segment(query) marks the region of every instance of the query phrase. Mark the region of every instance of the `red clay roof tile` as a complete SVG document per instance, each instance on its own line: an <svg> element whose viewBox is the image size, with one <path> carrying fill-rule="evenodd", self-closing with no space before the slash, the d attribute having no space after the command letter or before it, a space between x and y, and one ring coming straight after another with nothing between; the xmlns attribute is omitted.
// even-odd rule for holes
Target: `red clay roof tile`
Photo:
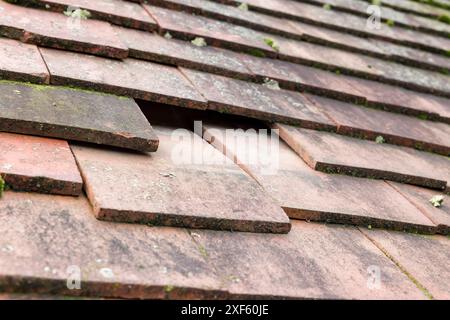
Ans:
<svg viewBox="0 0 450 320"><path fill-rule="evenodd" d="M287 233L290 228L289 220L281 208L269 197L264 192L260 186L243 172L238 167L196 135L187 131L177 133L173 128L156 127L162 145L156 154L130 154L81 146L71 146L85 180L86 190L97 217L102 220L142 223L171 226L257 232Z"/></svg>
<svg viewBox="0 0 450 320"><path fill-rule="evenodd" d="M20 40L24 42L29 43L56 48L83 52L115 58L125 58L128 54L128 50L118 38L109 24L104 22L87 19L76 19L68 17L63 14L28 8L10 4L4 1L0 1L0 8L2 12L0 16L0 34L12 38Z"/></svg>
<svg viewBox="0 0 450 320"><path fill-rule="evenodd" d="M156 151L158 144L158 139L147 120L135 102L131 99L93 92L89 92L75 89L33 85L13 82L0 82L0 131L28 134L66 139L114 146L149 152Z"/></svg>
<svg viewBox="0 0 450 320"><path fill-rule="evenodd" d="M0 174L10 188L20 191L31 191L45 193L79 196L82 191L82 180L73 156L67 141L21 135L0 132Z"/></svg>

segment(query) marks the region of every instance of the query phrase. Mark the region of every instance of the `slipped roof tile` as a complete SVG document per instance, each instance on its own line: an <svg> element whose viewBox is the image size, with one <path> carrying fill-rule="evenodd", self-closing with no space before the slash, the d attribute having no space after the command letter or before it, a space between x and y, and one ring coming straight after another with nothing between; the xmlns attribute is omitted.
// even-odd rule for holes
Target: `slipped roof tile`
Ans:
<svg viewBox="0 0 450 320"><path fill-rule="evenodd" d="M116 35L109 23L88 19L80 19L68 17L61 13L56 13L14 5L2 1L0 4L0 10L2 13L0 16L0 34L12 38L20 40L24 42L29 43L56 48L83 52L120 59L128 56L128 50Z"/></svg>
<svg viewBox="0 0 450 320"><path fill-rule="evenodd" d="M72 148L84 178L86 190L98 219L122 222L149 223L159 225L241 231L258 232L287 233L290 228L289 220L283 211L271 198L266 195L261 187L229 160L195 134L187 131L178 132L171 128L156 127L162 145L156 154L130 154L109 150L103 150L74 145Z"/></svg>
<svg viewBox="0 0 450 320"><path fill-rule="evenodd" d="M82 190L82 180L74 158L67 142L63 140L59 140L0 132L0 174L10 188L14 190L77 196L81 194Z"/></svg>
<svg viewBox="0 0 450 320"><path fill-rule="evenodd" d="M0 38L0 78L4 79L22 81L36 83L49 83L49 75L45 64L39 52L38 48L34 45L26 44L13 40L4 38Z"/></svg>
<svg viewBox="0 0 450 320"><path fill-rule="evenodd" d="M330 130L334 130L336 125L331 121L312 104L299 93L282 90L272 89L260 84L247 82L187 69L182 68L182 71L186 76L196 87L208 101L208 108L212 110L250 117L262 120L286 122L299 125L310 128L318 128Z"/></svg>
<svg viewBox="0 0 450 320"><path fill-rule="evenodd" d="M450 242L448 237L440 236L427 236L408 233L392 232L380 230L362 230L362 232L374 242L380 249L389 254L391 258L404 268L433 298L437 299L448 300L450 297L450 289L448 285L450 278L450 270L447 263L450 259Z"/></svg>
<svg viewBox="0 0 450 320"><path fill-rule="evenodd" d="M414 186L409 185L390 182L391 185L402 194L418 208L432 221L437 225L440 232L444 234L450 234L450 200L448 196L444 196L444 201L441 207L437 208L432 205L429 201L435 196L440 195L437 191L431 190Z"/></svg>
<svg viewBox="0 0 450 320"><path fill-rule="evenodd" d="M338 133L371 140L375 140L377 136L383 136L386 142L433 152L441 154L446 156L450 155L450 126L446 124L437 122L427 121L412 117L364 107L322 97L305 94L305 96L335 121L338 125Z"/></svg>
<svg viewBox="0 0 450 320"><path fill-rule="evenodd" d="M248 131L241 133L234 131L234 135L226 131L226 127L206 122L204 136L206 140L237 163L261 184L266 191L282 206L290 218L307 220L384 228L432 233L436 233L436 225L399 194L383 181L351 177L339 175L329 175L313 170L291 149L282 141L278 149L272 149L264 144L269 140L263 140L257 135L265 132Z"/></svg>
<svg viewBox="0 0 450 320"><path fill-rule="evenodd" d="M175 67L167 66L146 61L131 59L120 61L76 53L67 52L48 49L40 49L50 71L52 84L63 85L73 85L95 90L128 96L141 99L191 108L206 109L206 101Z"/></svg>
<svg viewBox="0 0 450 320"><path fill-rule="evenodd" d="M164 63L203 71L236 78L245 79L252 79L253 77L250 71L240 59L240 54L231 51L209 46L203 47L197 47L189 42L175 39L168 39L156 34L118 27L116 30L119 36L129 48L130 57Z"/></svg>
<svg viewBox="0 0 450 320"><path fill-rule="evenodd" d="M390 180L444 190L450 180L450 160L446 157L403 147L377 143L373 141L362 140L329 133L297 128L276 123L275 128L280 129L280 135L313 169L330 173L339 173L356 176Z"/></svg>
<svg viewBox="0 0 450 320"><path fill-rule="evenodd" d="M142 112L133 100L121 97L76 89L49 86L31 85L23 83L0 81L0 131L28 134L66 139L120 147L143 151L155 151L158 146L158 139Z"/></svg>

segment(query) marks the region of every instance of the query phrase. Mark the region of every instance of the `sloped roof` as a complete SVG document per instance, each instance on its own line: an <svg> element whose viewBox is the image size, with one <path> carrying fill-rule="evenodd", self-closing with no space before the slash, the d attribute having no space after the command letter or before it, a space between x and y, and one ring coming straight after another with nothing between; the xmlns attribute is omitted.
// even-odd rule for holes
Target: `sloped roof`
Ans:
<svg viewBox="0 0 450 320"><path fill-rule="evenodd" d="M21 0L0 2L0 173L6 187L0 200L0 294L0 298L65 296L179 299L187 298L450 299L450 199L450 60L448 56L450 48L447 1L381 1L381 28L367 27L370 1L348 0L216 0L163 0L141 1L103 0ZM70 289L67 284L74 270L80 271L81 289ZM264 150L266 141L276 149Z"/></svg>

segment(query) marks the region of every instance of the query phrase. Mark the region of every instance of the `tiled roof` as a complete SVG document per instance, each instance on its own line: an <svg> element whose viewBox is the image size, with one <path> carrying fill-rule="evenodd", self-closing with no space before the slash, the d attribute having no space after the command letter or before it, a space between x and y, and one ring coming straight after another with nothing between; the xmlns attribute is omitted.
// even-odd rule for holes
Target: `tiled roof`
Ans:
<svg viewBox="0 0 450 320"><path fill-rule="evenodd" d="M450 299L450 76L449 2L445 1L382 0L375 8L370 0L164 0L138 1L108 0L0 0L0 274L0 299L73 296L85 297L183 299L187 298L402 299ZM368 27L368 18L378 7L382 13L379 28ZM68 285L74 270L80 272L81 290Z"/></svg>

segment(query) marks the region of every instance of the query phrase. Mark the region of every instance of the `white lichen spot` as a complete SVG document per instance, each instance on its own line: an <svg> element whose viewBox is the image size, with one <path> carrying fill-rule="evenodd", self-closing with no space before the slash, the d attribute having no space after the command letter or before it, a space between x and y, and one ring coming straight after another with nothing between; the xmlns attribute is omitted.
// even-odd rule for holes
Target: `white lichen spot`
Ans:
<svg viewBox="0 0 450 320"><path fill-rule="evenodd" d="M10 245L4 245L6 246L2 247L1 251L4 252L10 253L14 251L14 247Z"/></svg>
<svg viewBox="0 0 450 320"><path fill-rule="evenodd" d="M248 5L244 2L243 2L239 4L237 8L244 11L248 11L249 9Z"/></svg>
<svg viewBox="0 0 450 320"><path fill-rule="evenodd" d="M111 279L109 278L114 278L114 274L112 270L109 268L101 268L99 271L101 275L105 278Z"/></svg>
<svg viewBox="0 0 450 320"><path fill-rule="evenodd" d="M88 10L78 8L68 7L68 8L65 12L64 10L64 15L73 18L85 20L89 18L90 18L91 14Z"/></svg>
<svg viewBox="0 0 450 320"><path fill-rule="evenodd" d="M442 206L444 201L444 196L442 195L434 195L429 201L434 207L438 208Z"/></svg>
<svg viewBox="0 0 450 320"><path fill-rule="evenodd" d="M377 136L375 140L375 141L377 144L381 144L385 143L385 140L383 136Z"/></svg>
<svg viewBox="0 0 450 320"><path fill-rule="evenodd" d="M164 38L169 39L169 40L173 38L171 34L169 33L171 32L167 32L164 34Z"/></svg>
<svg viewBox="0 0 450 320"><path fill-rule="evenodd" d="M207 46L207 44L204 38L200 37L196 37L195 39L191 41L192 44L199 47L203 47Z"/></svg>
<svg viewBox="0 0 450 320"><path fill-rule="evenodd" d="M271 89L276 90L280 90L279 83L275 80L269 78L265 78L264 81L263 86L264 86Z"/></svg>

